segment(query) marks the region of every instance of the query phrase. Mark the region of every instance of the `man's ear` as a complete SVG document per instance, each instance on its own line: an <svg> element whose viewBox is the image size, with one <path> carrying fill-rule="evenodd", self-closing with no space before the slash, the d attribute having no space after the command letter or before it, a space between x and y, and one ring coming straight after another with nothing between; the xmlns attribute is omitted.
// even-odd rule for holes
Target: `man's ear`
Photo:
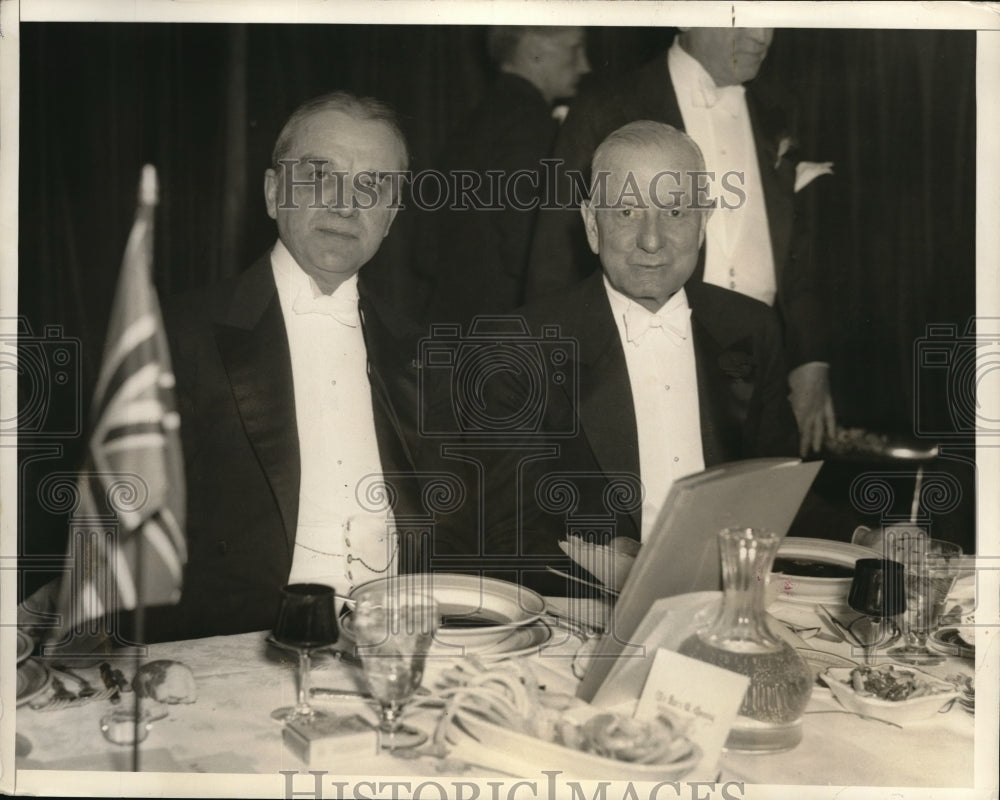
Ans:
<svg viewBox="0 0 1000 800"><path fill-rule="evenodd" d="M585 200L581 203L580 210L583 219L589 245L593 253L599 254L599 236L596 219L596 212L590 200Z"/></svg>
<svg viewBox="0 0 1000 800"><path fill-rule="evenodd" d="M701 227L699 241L699 247L703 246L706 238L707 226L710 218L717 208L714 204L712 207L702 212Z"/></svg>
<svg viewBox="0 0 1000 800"><path fill-rule="evenodd" d="M387 236L389 232L399 210L399 205L394 205L388 209L389 211L389 216L383 234L383 239Z"/></svg>
<svg viewBox="0 0 1000 800"><path fill-rule="evenodd" d="M265 171L264 191L266 207L268 216L273 219L277 219L278 193L278 178L274 168L270 168Z"/></svg>

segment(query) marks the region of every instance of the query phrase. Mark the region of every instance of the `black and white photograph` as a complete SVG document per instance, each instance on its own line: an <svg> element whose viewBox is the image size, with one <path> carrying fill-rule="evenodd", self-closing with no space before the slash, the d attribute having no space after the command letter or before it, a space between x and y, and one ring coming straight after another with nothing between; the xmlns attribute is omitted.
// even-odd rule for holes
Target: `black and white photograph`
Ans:
<svg viewBox="0 0 1000 800"><path fill-rule="evenodd" d="M246 0L0 0L0 792L9 795L542 800L997 797L1000 754L1000 223L1000 21L992 4L433 0Z"/></svg>

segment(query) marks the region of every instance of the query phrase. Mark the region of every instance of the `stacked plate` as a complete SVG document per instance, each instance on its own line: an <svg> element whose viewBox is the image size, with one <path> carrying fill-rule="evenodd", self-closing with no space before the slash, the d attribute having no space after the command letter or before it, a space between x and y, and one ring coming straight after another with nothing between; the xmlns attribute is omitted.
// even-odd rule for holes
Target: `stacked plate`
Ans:
<svg viewBox="0 0 1000 800"><path fill-rule="evenodd" d="M16 702L17 706L21 706L36 698L47 689L52 679L51 672L40 662L30 658L32 652L34 648L34 643L30 636L19 630L17 630L17 647Z"/></svg>
<svg viewBox="0 0 1000 800"><path fill-rule="evenodd" d="M435 635L432 652L441 655L475 655L481 658L506 658L535 651L551 639L551 629L540 619L546 607L544 599L534 591L509 582L479 576L444 573L431 573L420 575L405 575L375 580L355 588L350 595L351 600L365 588L373 585L404 581L409 585L417 582L426 588L437 601L442 623ZM352 618L349 614L341 620L342 632L353 640Z"/></svg>
<svg viewBox="0 0 1000 800"><path fill-rule="evenodd" d="M974 641L967 628L945 627L932 633L928 638L928 645L933 649L943 654L962 658L975 659Z"/></svg>

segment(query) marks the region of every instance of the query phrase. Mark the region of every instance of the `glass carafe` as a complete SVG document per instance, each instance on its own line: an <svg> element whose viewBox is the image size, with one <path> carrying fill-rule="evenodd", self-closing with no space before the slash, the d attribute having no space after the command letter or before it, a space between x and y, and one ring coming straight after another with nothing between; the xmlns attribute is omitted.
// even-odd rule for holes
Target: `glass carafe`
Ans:
<svg viewBox="0 0 1000 800"><path fill-rule="evenodd" d="M721 530L719 537L724 593L721 610L712 623L688 637L677 650L682 654L749 677L750 683L726 743L726 749L747 752L772 752L794 748L802 738L801 721L812 690L813 676L808 665L792 646L769 628L764 605L766 584L781 537L770 531L746 528Z"/></svg>

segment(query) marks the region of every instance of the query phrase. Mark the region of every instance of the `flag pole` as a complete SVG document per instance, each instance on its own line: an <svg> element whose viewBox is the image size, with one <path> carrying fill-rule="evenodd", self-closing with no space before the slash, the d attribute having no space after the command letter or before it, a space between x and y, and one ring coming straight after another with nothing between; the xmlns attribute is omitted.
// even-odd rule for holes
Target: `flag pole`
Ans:
<svg viewBox="0 0 1000 800"><path fill-rule="evenodd" d="M145 239L145 246L148 251L146 262L151 268L153 259L154 209L158 202L158 185L156 169L152 164L143 165L139 186L137 219L145 216L148 227L148 235ZM141 659L145 636L144 628L146 599L144 593L144 584L145 562L144 555L145 537L141 528L137 533L135 542L136 548L136 605L133 626L133 639L136 649L134 663L138 671ZM132 761L132 772L141 772L140 745L140 731L144 723L142 719L142 704L139 692L134 689L134 707Z"/></svg>

